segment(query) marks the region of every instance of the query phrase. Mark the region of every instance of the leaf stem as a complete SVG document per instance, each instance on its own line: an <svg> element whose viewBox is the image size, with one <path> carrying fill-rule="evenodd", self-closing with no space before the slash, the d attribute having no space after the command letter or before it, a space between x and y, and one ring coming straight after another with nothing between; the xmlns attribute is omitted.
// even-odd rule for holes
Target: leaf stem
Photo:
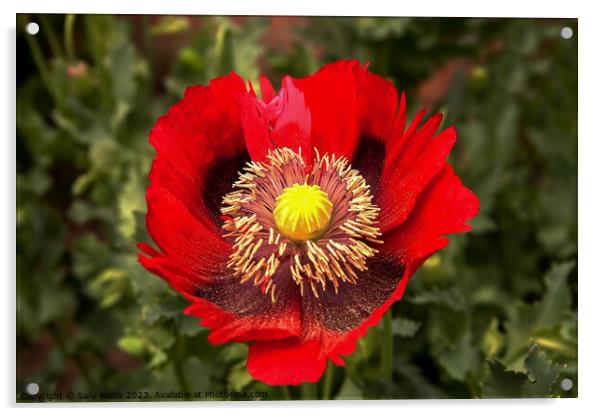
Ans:
<svg viewBox="0 0 602 416"><path fill-rule="evenodd" d="M149 93L151 96L154 88L154 78L155 62L155 58L153 50L153 41L152 37L151 30L150 16L144 15L142 19L143 37L143 41L145 53L147 57L148 64L149 70L149 78L148 82L149 86Z"/></svg>
<svg viewBox="0 0 602 416"><path fill-rule="evenodd" d="M46 62L37 39L35 35L26 34L26 39L28 44L36 67L40 75L41 80L49 93L57 105L60 101L60 97L58 92L55 88L52 81L49 69L46 64Z"/></svg>
<svg viewBox="0 0 602 416"><path fill-rule="evenodd" d="M536 337L533 341L541 347L547 349L557 351L567 356L572 358L576 358L577 356L576 348L570 344L562 342L558 340L542 337Z"/></svg>
<svg viewBox="0 0 602 416"><path fill-rule="evenodd" d="M62 50L59 41L51 24L50 20L47 15L41 14L39 17L42 28L42 33L45 33L48 39L48 42L53 55L56 58L62 58Z"/></svg>
<svg viewBox="0 0 602 416"><path fill-rule="evenodd" d="M176 340L175 350L176 356L173 361L173 365L174 371L180 390L186 393L191 393L190 385L183 370L183 362L185 358L186 349L185 348L185 341L181 340ZM191 400L190 398L185 395L185 400Z"/></svg>
<svg viewBox="0 0 602 416"><path fill-rule="evenodd" d="M325 400L329 400L331 392L334 372L334 364L333 364L329 361L327 365L327 367L324 378L323 387L323 392L322 399Z"/></svg>
<svg viewBox="0 0 602 416"><path fill-rule="evenodd" d="M75 51L73 41L73 37L75 21L76 15L72 14L68 14L65 18L64 42L66 57L68 63L73 63L75 59Z"/></svg>
<svg viewBox="0 0 602 416"><path fill-rule="evenodd" d="M389 309L383 317L383 337L381 351L381 356L382 370L383 378L387 380L392 381L393 369L393 345L392 322L392 313Z"/></svg>
<svg viewBox="0 0 602 416"><path fill-rule="evenodd" d="M289 387L285 385L282 385L281 388L283 394L284 400L291 400L290 391L289 392Z"/></svg>
<svg viewBox="0 0 602 416"><path fill-rule="evenodd" d="M318 399L317 388L315 383L302 383L300 386L301 390L302 398L306 400L316 400Z"/></svg>
<svg viewBox="0 0 602 416"><path fill-rule="evenodd" d="M174 370L175 375L178 382L178 385L181 391L185 393L190 393L191 391L189 387L189 384L183 371L182 364L180 360L174 360L173 364ZM190 398L185 395L185 400L191 400Z"/></svg>

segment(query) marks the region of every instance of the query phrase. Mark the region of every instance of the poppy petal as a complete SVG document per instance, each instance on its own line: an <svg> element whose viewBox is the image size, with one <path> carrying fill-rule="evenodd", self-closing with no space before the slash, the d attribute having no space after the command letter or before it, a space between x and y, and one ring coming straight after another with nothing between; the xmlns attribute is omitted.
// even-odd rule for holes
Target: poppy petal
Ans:
<svg viewBox="0 0 602 416"><path fill-rule="evenodd" d="M372 190L378 189L378 186L384 166L386 151L386 147L384 142L374 137L375 136L362 135L359 140L359 144L355 151L351 166L359 171Z"/></svg>
<svg viewBox="0 0 602 416"><path fill-rule="evenodd" d="M249 95L243 98L241 102L241 118L245 134L246 145L253 160L266 162L268 151L280 147L287 147L298 152L300 148L303 156L309 162L312 156L311 148L311 116L307 107L303 93L294 85L290 77L284 77L281 90L278 95L267 103ZM263 89L266 83L261 83ZM267 94L271 94L268 89Z"/></svg>
<svg viewBox="0 0 602 416"><path fill-rule="evenodd" d="M450 165L445 165L419 197L407 220L400 226L384 236L383 252L394 256L404 263L410 265L412 273L426 258L447 245L448 241L444 236L451 234L469 231L471 227L465 223L479 212L479 202L476 196L462 184L460 180L454 173Z"/></svg>
<svg viewBox="0 0 602 416"><path fill-rule="evenodd" d="M476 196L461 183L450 166L446 165L420 196L412 213L406 222L396 230L384 236L381 255L371 261L368 271L360 275L356 285L340 285L338 294L324 292L319 299L303 299L304 326L309 324L310 330L304 327L304 336L308 339L320 340L320 357L328 357L336 364L342 365L340 357L351 354L355 349L357 339L365 335L368 328L377 325L386 311L402 297L409 279L420 265L430 256L447 245L447 240L444 235L468 231L471 227L464 223L476 215L479 205Z"/></svg>
<svg viewBox="0 0 602 416"><path fill-rule="evenodd" d="M237 178L237 172L249 158L245 145L244 136L240 119L239 101L247 94L243 79L232 73L232 75L215 79L207 86L188 87L182 100L171 107L165 116L160 117L151 132L149 141L157 153L150 176L151 187L162 187L167 189L185 205L189 212L202 222L210 222L215 230L219 230L218 219L222 196L231 188L232 181Z"/></svg>
<svg viewBox="0 0 602 416"><path fill-rule="evenodd" d="M346 283L340 283L336 292L332 285L325 286L324 290L319 291L319 297L307 296L302 298L304 323L309 326L305 329L304 335L308 338L312 338L320 332L325 329L333 333L342 333L353 329L357 327L391 296L404 272L404 266L393 259L382 256L378 256L367 260L367 270L357 273L358 277L356 284Z"/></svg>
<svg viewBox="0 0 602 416"><path fill-rule="evenodd" d="M338 355L349 355L354 351L356 340L364 335L369 327L376 325L392 303L400 299L403 293L409 276L404 265L392 257L379 256L368 261L368 270L358 273L358 279L356 284L340 284L337 294L330 286L320 293L319 298L309 296L303 298L303 335L305 339L315 339L320 341L319 357L329 357L336 365L345 365Z"/></svg>
<svg viewBox="0 0 602 416"><path fill-rule="evenodd" d="M222 344L228 342L244 342L262 340L276 340L300 335L301 328L299 307L297 301L272 303L269 297L261 293L260 289L249 284L241 285L239 281L231 281L225 284L220 282L216 285L208 285L197 290L197 296L192 305L185 310L186 313L201 319L200 324L213 330L207 339L214 344Z"/></svg>
<svg viewBox="0 0 602 416"><path fill-rule="evenodd" d="M315 341L304 342L297 338L290 338L281 340L250 343L247 365L250 374L255 379L269 385L297 385L304 382L313 383L317 382L325 371L327 361L326 358L319 358L319 342Z"/></svg>
<svg viewBox="0 0 602 416"><path fill-rule="evenodd" d="M261 339L277 339L300 334L299 304L296 300L297 291L287 290L285 286L282 291L283 302L273 303L270 297L261 292L261 288L248 283L244 285L236 278L230 274L226 264L229 254L232 250L231 245L205 227L190 214L184 205L166 190L161 188L150 188L146 191L149 210L147 216L147 230L161 251L160 252L147 245L140 246L147 257L141 254L138 259L144 267L161 277L194 304L186 311L202 319L202 325L214 330L209 339L216 344L233 340L242 341Z"/></svg>
<svg viewBox="0 0 602 416"><path fill-rule="evenodd" d="M230 245L220 236L205 226L193 216L180 200L175 197L167 189L151 187L147 189L147 196L148 212L146 218L146 223L148 232L165 257L177 264L179 270L188 270L190 275L198 276L199 284L220 270L232 249Z"/></svg>
<svg viewBox="0 0 602 416"><path fill-rule="evenodd" d="M456 135L454 128L448 128L435 137L435 133L441 122L441 115L437 114L429 119L422 128L414 131L412 125L402 139L398 151L387 155L385 166L378 189L376 193L375 200L381 209L379 219L381 231L385 233L404 222L411 212L417 198L427 185L442 169L451 149L455 143Z"/></svg>
<svg viewBox="0 0 602 416"><path fill-rule="evenodd" d="M146 269L160 276L192 303L184 312L200 319L200 325L213 330L207 339L214 344L222 344L228 342L241 342L280 339L299 335L301 326L298 303L293 301L275 304L256 287L249 285L245 286L227 276L220 279L216 285L214 278L201 281L184 269L178 269L178 263L162 255L150 258L139 254L139 260ZM225 263L220 269L225 270Z"/></svg>
<svg viewBox="0 0 602 416"><path fill-rule="evenodd" d="M358 110L357 93L354 72L359 66L358 61L341 61L325 66L314 74L305 78L294 80L295 86L301 90L311 114L311 137L312 143L321 154L328 153L347 157L351 161L358 139L358 125L357 114Z"/></svg>
<svg viewBox="0 0 602 416"><path fill-rule="evenodd" d="M262 97L262 99L265 103L269 103L276 96L275 91L271 83L268 78L262 75L261 77L260 75L260 89Z"/></svg>
<svg viewBox="0 0 602 416"><path fill-rule="evenodd" d="M250 83L248 92L242 79L234 74L214 80L209 85L188 88L183 99L158 120L150 135L150 142L156 151L147 192L147 230L158 248L145 243L139 244L139 261L148 270L160 276L192 303L184 312L200 319L200 324L210 329L209 341L215 344L230 342L251 342L247 365L253 378L271 385L317 382L325 370L328 359L337 365L345 365L343 357L353 352L358 338L365 335L368 328L377 324L392 304L400 299L412 274L431 255L448 244L445 235L470 230L465 223L479 211L478 200L460 181L445 162L457 135L452 127L436 136L442 117L438 113L421 125L426 111L420 111L406 131L405 94L399 99L393 83L370 73L355 60L328 64L314 75L298 80L285 76L278 95L266 77L260 77L261 99L257 97ZM379 225L383 242L374 256L366 259L366 270L358 267L356 279L342 281L303 295L289 269L283 266L265 276L254 269L242 278L228 266L234 243L222 236L220 208L247 161L266 161L269 150L284 147L300 152L308 164L312 163L314 146L319 153L347 157L371 187L374 203L380 208ZM271 293L264 278L273 284Z"/></svg>
<svg viewBox="0 0 602 416"><path fill-rule="evenodd" d="M357 146L354 150L352 166L359 170L373 190L377 189L384 166L386 156L391 150L395 143L401 136L405 119L405 96L402 96L399 113L397 109L398 105L398 96L396 88L391 82L369 72L364 68L357 65L354 71L354 76L357 87L358 115L358 135Z"/></svg>

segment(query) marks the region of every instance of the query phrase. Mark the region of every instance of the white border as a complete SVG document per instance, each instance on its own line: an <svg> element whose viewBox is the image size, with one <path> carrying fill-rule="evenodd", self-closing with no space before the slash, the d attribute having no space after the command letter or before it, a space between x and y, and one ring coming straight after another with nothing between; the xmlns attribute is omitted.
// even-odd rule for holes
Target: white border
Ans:
<svg viewBox="0 0 602 416"><path fill-rule="evenodd" d="M3 95L0 101L0 124L7 135L0 140L1 167L0 188L2 199L0 206L0 263L4 268L2 313L6 320L4 341L0 342L2 364L0 368L7 371L0 379L3 404L10 406L14 402L15 312L14 306L15 248L15 12L65 13L162 14L182 14L325 15L479 16L498 17L579 17L579 26L576 32L579 42L579 275L579 400L473 400L391 401L265 403L175 403L169 407L199 407L198 411L224 410L228 413L277 414L305 415L309 412L331 413L335 408L351 414L364 414L374 407L385 412L406 412L472 415L507 415L518 410L564 416L570 411L584 412L601 406L598 400L601 370L602 339L600 329L602 285L599 239L602 235L599 218L602 213L599 179L602 153L599 114L602 110L600 84L601 63L599 42L602 38L600 14L596 12L593 2L575 0L562 2L534 1L473 2L465 0L443 1L432 0L427 2L380 0L338 3L321 0L286 1L250 0L205 1L183 0L144 1L128 0L57 0L49 1L21 0L2 2L3 38L0 71ZM163 414L168 406L162 403L142 404L108 404L100 408L81 405L61 406L31 406L30 410L57 413L85 411L104 415L109 409L142 407L145 412Z"/></svg>

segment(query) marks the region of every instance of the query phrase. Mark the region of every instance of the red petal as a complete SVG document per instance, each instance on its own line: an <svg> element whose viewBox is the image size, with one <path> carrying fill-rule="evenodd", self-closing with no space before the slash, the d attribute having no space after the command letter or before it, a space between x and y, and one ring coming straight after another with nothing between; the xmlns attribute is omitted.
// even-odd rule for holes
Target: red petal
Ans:
<svg viewBox="0 0 602 416"><path fill-rule="evenodd" d="M304 382L313 383L317 382L325 370L327 362L326 358L319 358L319 342L315 341L302 342L296 337L282 340L266 342L255 342L250 345L247 366L250 374L255 379L269 385L297 385Z"/></svg>
<svg viewBox="0 0 602 416"><path fill-rule="evenodd" d="M139 254L139 262L150 271L162 277L175 289L184 295L192 304L186 309L184 313L200 318L200 324L212 330L208 338L213 344L222 344L228 342L242 342L260 340L275 340L299 335L301 326L298 305L290 303L276 313L271 313L270 307L275 308L270 299L258 291L253 295L258 297L260 302L265 302L264 313L256 315L238 316L234 313L224 310L205 299L195 296L200 287L211 287L211 281L201 281L184 269L179 269L180 265L173 259L160 255L151 259ZM241 287L240 295L249 300L248 292Z"/></svg>
<svg viewBox="0 0 602 416"><path fill-rule="evenodd" d="M182 203L166 189L160 188L147 188L147 195L148 211L146 219L147 229L154 241L165 254L178 259L190 266L191 270L197 269L208 261L221 264L231 252L231 245L211 229L206 227L192 215Z"/></svg>
<svg viewBox="0 0 602 416"><path fill-rule="evenodd" d="M205 277L192 274L190 270L183 266L176 260L165 256L159 253L155 256L145 257L142 252L138 254L138 259L141 265L149 271L162 278L174 289L186 297L191 297L199 285L204 281Z"/></svg>
<svg viewBox="0 0 602 416"><path fill-rule="evenodd" d="M239 101L247 94L243 80L236 74L212 80L208 87L198 86L188 88L182 100L171 107L165 116L160 117L151 132L149 141L157 153L150 176L151 187L164 187L185 205L189 212L202 222L216 229L218 228L211 220L204 202L205 186L205 177L217 159L230 158L241 153L246 154L243 131L240 120ZM233 167L234 175L239 166Z"/></svg>
<svg viewBox="0 0 602 416"><path fill-rule="evenodd" d="M329 357L334 364L343 365L346 363L339 357L349 355L355 351L357 339L364 337L368 329L377 325L393 303L401 299L413 270L406 269L403 275L399 277L399 282L396 288L390 297L380 307L376 308L370 316L360 325L356 328L348 332L342 334L332 333L325 333L323 337L323 349L325 346Z"/></svg>
<svg viewBox="0 0 602 416"><path fill-rule="evenodd" d="M250 96L244 96L241 101L241 120L244 130L244 134L247 148L252 160L266 162L266 157L269 150L273 149L275 145L271 139L270 134L270 129L266 115L266 105L254 97Z"/></svg>
<svg viewBox="0 0 602 416"><path fill-rule="evenodd" d="M146 221L149 234L165 256L178 264L180 269L186 269L191 275L199 276L199 281L203 281L221 271L231 250L231 245L220 236L197 220L179 200L168 191L162 188L148 188L147 194L148 211Z"/></svg>
<svg viewBox="0 0 602 416"><path fill-rule="evenodd" d="M401 299L408 281L415 271L429 256L446 246L447 240L444 235L468 231L471 227L465 223L475 216L479 208L479 204L475 195L463 185L453 172L451 167L447 164L420 195L410 216L404 224L385 236L379 256L396 258L399 263L405 265L405 269L391 295L379 306L374 309L368 318L355 328L347 332L337 332L323 328L315 328L309 333L311 339L319 340L318 359L328 358L338 365L344 364L340 356L350 355L355 349L357 339L364 336L369 327L377 325L386 311L390 308L393 303ZM371 268L373 274L380 271Z"/></svg>
<svg viewBox="0 0 602 416"><path fill-rule="evenodd" d="M444 235L469 231L471 227L465 223L479 212L479 202L476 196L462 184L449 165L445 165L441 171L432 181L418 199L409 217L402 225L385 236L385 242L382 248L384 253L391 254L414 269L430 255L444 247L448 242Z"/></svg>
<svg viewBox="0 0 602 416"><path fill-rule="evenodd" d="M137 248L138 248L145 254L151 257L161 256L161 253L147 243L142 242L137 244Z"/></svg>
<svg viewBox="0 0 602 416"><path fill-rule="evenodd" d="M311 114L311 121L312 129L311 134L313 146L322 154L327 152L345 156L351 161L358 138L358 121L357 117L358 109L357 91L354 73L359 67L358 61L339 61L325 66L313 75L293 82L303 93Z"/></svg>
<svg viewBox="0 0 602 416"><path fill-rule="evenodd" d="M367 271L359 272L356 284L341 283L336 293L329 285L320 294L319 298L308 296L302 298L303 304L303 339L320 339L320 358L329 357L335 364L345 365L338 355L348 355L355 349L355 339L364 335L367 327L376 325L390 304L400 299L409 274L400 262L389 256L380 255L367 261Z"/></svg>
<svg viewBox="0 0 602 416"><path fill-rule="evenodd" d="M246 144L252 159L256 161L265 161L269 150L279 147L287 147L296 151L300 150L307 161L311 161L311 117L303 94L293 83L291 77L284 77L280 93L267 103L250 96L245 97L241 102L241 119L244 127Z"/></svg>
<svg viewBox="0 0 602 416"><path fill-rule="evenodd" d="M266 103L269 103L276 96L275 91L271 83L268 78L262 75L261 77L260 75L260 88L262 96L262 100Z"/></svg>
<svg viewBox="0 0 602 416"><path fill-rule="evenodd" d="M358 112L358 143L354 150L352 165L359 170L375 194L384 168L386 155L390 153L402 136L405 123L405 96L402 95L398 111L398 99L396 87L390 82L358 66L354 71L357 88Z"/></svg>
<svg viewBox="0 0 602 416"><path fill-rule="evenodd" d="M145 244L139 246L149 257L139 256L140 263L150 271L160 276L193 303L186 311L200 318L203 325L213 330L209 338L211 342L217 343L266 339L278 339L298 335L300 331L300 318L299 305L290 300L283 306L272 304L270 297L262 294L260 289L249 284L242 286L236 278L234 282L239 298L233 298L232 292L220 292L223 285L216 284L232 278L227 273L226 261L232 249L229 243L203 226L172 194L161 188L148 188L147 195L149 210L147 217L147 230L162 252L160 252ZM236 304L227 311L201 297L206 293L211 296L211 300L233 304L232 299L238 299L244 304ZM253 314L242 316L244 305L253 305Z"/></svg>
<svg viewBox="0 0 602 416"><path fill-rule="evenodd" d="M444 165L450 151L455 143L456 135L454 128L448 128L436 137L433 136L441 123L441 115L437 114L429 119L422 128L414 132L416 120L404 136L396 152L388 153L378 190L375 198L376 202L381 209L379 220L382 233L386 232L403 223L413 209L416 199L428 184Z"/></svg>
<svg viewBox="0 0 602 416"><path fill-rule="evenodd" d="M301 326L298 308L291 308L285 313L274 315L260 315L239 317L232 313L226 312L214 304L198 297L192 305L186 309L184 313L201 318L200 324L213 330L207 339L214 344L222 344L228 342L241 342L271 340L277 340L299 335ZM268 296L264 296L266 302L271 302Z"/></svg>
<svg viewBox="0 0 602 416"><path fill-rule="evenodd" d="M391 82L367 71L363 68L358 67L355 72L358 94L358 104L359 130L360 136L369 136L380 141L387 142L393 139L398 135L402 133L403 126L399 126L398 114L397 110L398 100L397 90ZM405 114L404 110L401 114Z"/></svg>

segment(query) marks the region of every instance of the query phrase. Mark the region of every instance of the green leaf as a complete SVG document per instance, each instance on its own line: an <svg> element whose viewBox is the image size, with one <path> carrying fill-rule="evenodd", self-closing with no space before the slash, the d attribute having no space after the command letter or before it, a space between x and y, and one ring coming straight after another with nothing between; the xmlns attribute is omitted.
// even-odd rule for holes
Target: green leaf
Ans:
<svg viewBox="0 0 602 416"><path fill-rule="evenodd" d="M522 397L522 391L524 383L529 381L526 374L512 371L507 369L503 363L496 359L489 362L489 366L490 374L489 378L485 383L483 387L483 397L488 398L518 398Z"/></svg>
<svg viewBox="0 0 602 416"><path fill-rule="evenodd" d="M193 391L204 391L210 389L211 383L210 384L211 367L197 358L198 357L191 356L182 365L189 388ZM172 386L169 388L173 388L173 384Z"/></svg>
<svg viewBox="0 0 602 416"><path fill-rule="evenodd" d="M554 264L544 278L546 289L541 301L531 304L521 303L516 308L510 309L510 316L507 324L508 340L508 346L505 358L511 362L515 362L519 353L525 351L531 339L543 331L559 324L569 314L571 305L570 292L567 283L568 276L574 267L575 261Z"/></svg>
<svg viewBox="0 0 602 416"><path fill-rule="evenodd" d="M346 377L343 382L343 384L339 392L335 398L337 400L343 400L358 399L362 397L362 390L348 377Z"/></svg>
<svg viewBox="0 0 602 416"><path fill-rule="evenodd" d="M246 359L248 352L246 345L238 343L232 343L234 344L229 344L223 348L218 357L219 360L226 363L238 362Z"/></svg>
<svg viewBox="0 0 602 416"><path fill-rule="evenodd" d="M201 332L206 331L206 328L202 327L199 322L199 319L188 315L181 315L179 329L180 334L188 336L192 336L196 335Z"/></svg>
<svg viewBox="0 0 602 416"><path fill-rule="evenodd" d="M552 265L551 269L544 278L547 289L546 293L541 302L536 326L542 328L553 326L562 321L570 307L571 302L570 297L570 293L567 281L569 274L573 269L575 265L575 261L571 261Z"/></svg>
<svg viewBox="0 0 602 416"><path fill-rule="evenodd" d="M439 362L446 370L449 375L453 378L460 381L464 381L470 373L475 374L479 367L481 360L478 349L473 340L470 332L465 332L460 341L451 347L444 348L438 353L437 358Z"/></svg>
<svg viewBox="0 0 602 416"><path fill-rule="evenodd" d="M90 278L101 272L110 262L111 254L110 248L94 234L89 233L81 236L76 239L72 251L74 257L73 262L73 269L77 278L84 279Z"/></svg>
<svg viewBox="0 0 602 416"><path fill-rule="evenodd" d="M190 23L189 19L185 17L167 16L162 16L157 23L151 29L151 34L154 36L159 36L172 35L187 31L188 31L190 27Z"/></svg>
<svg viewBox="0 0 602 416"><path fill-rule="evenodd" d="M71 292L54 285L40 285L39 302L38 307L36 311L38 319L43 323L48 323L63 317L71 313L76 304L76 300Z"/></svg>
<svg viewBox="0 0 602 416"><path fill-rule="evenodd" d="M439 289L437 288L421 292L408 299L409 302L418 305L424 305L428 304L441 305L445 306L454 311L465 311L466 300L464 296L457 287L447 289Z"/></svg>
<svg viewBox="0 0 602 416"><path fill-rule="evenodd" d="M556 381L561 371L565 366L559 364L555 364L548 361L543 351L540 351L538 346L534 343L531 347L524 364L529 376L529 383L525 384L524 393L525 397L547 397L550 393L553 385Z"/></svg>
<svg viewBox="0 0 602 416"><path fill-rule="evenodd" d="M532 344L529 349L527 356L524 362L524 371L520 372L509 370L502 362L497 359L489 362L489 366L490 374L483 387L483 396L489 398L515 398L526 397L530 398L541 397L549 397L553 386L564 366L552 363L547 360L543 352L540 352L539 348L536 344Z"/></svg>
<svg viewBox="0 0 602 416"><path fill-rule="evenodd" d="M107 308L118 302L126 291L128 286L127 275L123 270L116 268L107 268L94 279L90 283L88 286L89 291L92 296L100 300L100 306L103 308Z"/></svg>
<svg viewBox="0 0 602 416"><path fill-rule="evenodd" d="M134 356L142 356L146 350L145 342L142 338L135 336L131 335L127 335L119 339L117 344L121 349L130 354Z"/></svg>
<svg viewBox="0 0 602 416"><path fill-rule="evenodd" d="M169 357L168 356L163 350L156 350L152 356L151 360L148 363L148 367L151 368L157 368L161 366L167 362Z"/></svg>
<svg viewBox="0 0 602 416"><path fill-rule="evenodd" d="M174 335L171 330L161 326L156 326L147 330L146 335L151 343L156 346L162 349L166 349L170 347L174 344L175 340Z"/></svg>
<svg viewBox="0 0 602 416"><path fill-rule="evenodd" d="M122 235L127 238L133 237L136 232L136 219L135 215L139 213L143 213L146 209L144 186L142 178L142 174L135 169L130 169L127 179L124 184L118 200L118 205L120 220L118 228Z"/></svg>
<svg viewBox="0 0 602 416"><path fill-rule="evenodd" d="M394 387L396 390L395 398L408 398L425 399L430 398L435 399L446 398L447 394L428 378L424 369L404 359L401 359L396 362L394 370L396 375L396 379L394 383Z"/></svg>
<svg viewBox="0 0 602 416"><path fill-rule="evenodd" d="M485 356L485 357L489 359L494 357L500 352L504 345L504 337L498 328L498 322L497 318L493 318L483 336L481 346L481 350Z"/></svg>
<svg viewBox="0 0 602 416"><path fill-rule="evenodd" d="M422 325L423 323L406 318L401 317L397 317L393 319L392 326L392 330L393 334L405 338L413 338L416 334Z"/></svg>
<svg viewBox="0 0 602 416"><path fill-rule="evenodd" d="M125 37L125 35L121 35L111 46L106 57L105 65L106 63L112 83L113 92L113 96L115 100L114 109L111 121L111 127L115 129L120 126L131 109L135 91L135 51L134 47ZM123 29L119 31L120 34L125 30Z"/></svg>
<svg viewBox="0 0 602 416"><path fill-rule="evenodd" d="M228 377L228 383L235 391L240 391L250 384L253 380L248 371L244 362L234 365Z"/></svg>

